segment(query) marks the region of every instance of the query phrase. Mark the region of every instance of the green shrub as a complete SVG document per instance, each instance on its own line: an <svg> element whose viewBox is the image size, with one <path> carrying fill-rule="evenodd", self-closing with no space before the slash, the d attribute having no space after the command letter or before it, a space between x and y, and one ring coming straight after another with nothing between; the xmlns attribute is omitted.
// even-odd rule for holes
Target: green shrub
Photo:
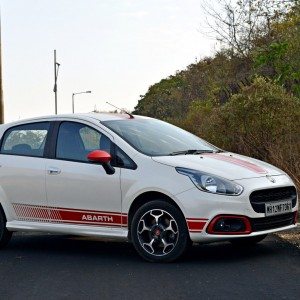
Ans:
<svg viewBox="0 0 300 300"><path fill-rule="evenodd" d="M281 87L261 77L257 77L254 81L252 85L243 88L239 94L233 95L229 101L224 105L220 106L210 101L194 103L191 107L186 119L178 124L224 149L250 156L269 162L283 169L290 174L300 187L300 161L299 157L300 149L300 100L289 94Z"/></svg>

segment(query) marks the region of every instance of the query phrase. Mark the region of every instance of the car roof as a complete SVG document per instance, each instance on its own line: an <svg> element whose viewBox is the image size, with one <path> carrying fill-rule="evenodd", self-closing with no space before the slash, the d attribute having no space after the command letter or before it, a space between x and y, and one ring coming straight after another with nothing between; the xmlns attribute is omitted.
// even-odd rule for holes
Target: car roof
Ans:
<svg viewBox="0 0 300 300"><path fill-rule="evenodd" d="M114 113L102 113L92 112L90 113L86 113L66 114L62 114L45 116L37 117L26 119L19 120L15 122L3 124L4 125L1 126L6 125L5 127L31 122L34 122L50 120L56 121L55 120L69 119L88 120L86 121L96 120L101 121L122 120L131 119L129 115L125 113L124 114ZM146 119L149 117L134 115L135 120L136 119Z"/></svg>

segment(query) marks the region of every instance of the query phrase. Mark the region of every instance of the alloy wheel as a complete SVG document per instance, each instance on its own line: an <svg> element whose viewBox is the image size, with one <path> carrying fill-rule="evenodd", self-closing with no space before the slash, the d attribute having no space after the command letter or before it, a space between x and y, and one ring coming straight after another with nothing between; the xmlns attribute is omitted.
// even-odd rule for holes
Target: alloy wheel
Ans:
<svg viewBox="0 0 300 300"><path fill-rule="evenodd" d="M138 223L137 230L137 234L139 242L143 249L148 253L155 256L163 256L169 254L175 247L178 241L179 232L177 223L171 214L161 209L153 209L146 212L140 219Z"/></svg>

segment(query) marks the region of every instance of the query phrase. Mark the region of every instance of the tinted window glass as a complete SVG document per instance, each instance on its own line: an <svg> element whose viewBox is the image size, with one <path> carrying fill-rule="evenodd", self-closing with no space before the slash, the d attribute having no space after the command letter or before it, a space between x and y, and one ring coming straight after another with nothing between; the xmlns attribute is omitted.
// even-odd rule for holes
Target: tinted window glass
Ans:
<svg viewBox="0 0 300 300"><path fill-rule="evenodd" d="M4 136L2 145L1 149L1 153L6 154L21 155L41 157L43 156L46 139L50 124L47 122L40 123L34 123L23 125L17 126L7 130Z"/></svg>
<svg viewBox="0 0 300 300"><path fill-rule="evenodd" d="M116 147L116 159L115 166L117 167L131 169L136 169L137 167L136 165L131 158L129 158L127 154L118 147Z"/></svg>
<svg viewBox="0 0 300 300"><path fill-rule="evenodd" d="M89 127L85 126L80 129L79 132L81 138L84 146L86 150L90 150L91 151L99 148L101 135L100 133L94 130Z"/></svg>
<svg viewBox="0 0 300 300"><path fill-rule="evenodd" d="M85 162L88 161L87 157L88 153L94 150L103 150L111 153L111 142L109 138L92 128L84 124L72 122L63 122L60 126L58 136L56 154L57 158L70 160L81 161Z"/></svg>

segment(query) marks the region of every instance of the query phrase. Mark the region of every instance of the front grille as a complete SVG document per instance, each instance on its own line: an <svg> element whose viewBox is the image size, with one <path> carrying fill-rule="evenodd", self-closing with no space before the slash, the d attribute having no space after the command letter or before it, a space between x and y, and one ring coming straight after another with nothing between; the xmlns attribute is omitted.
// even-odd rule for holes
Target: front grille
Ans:
<svg viewBox="0 0 300 300"><path fill-rule="evenodd" d="M250 219L251 224L253 232L274 229L294 224L295 212L294 213L282 214L282 215L259 218L256 218Z"/></svg>
<svg viewBox="0 0 300 300"><path fill-rule="evenodd" d="M292 200L292 206L295 207L296 205L297 199L297 195L296 188L292 186L288 187L286 187L267 189L255 191L251 193L250 198L250 202L255 212L260 213L265 213L265 203L272 202L288 200Z"/></svg>

